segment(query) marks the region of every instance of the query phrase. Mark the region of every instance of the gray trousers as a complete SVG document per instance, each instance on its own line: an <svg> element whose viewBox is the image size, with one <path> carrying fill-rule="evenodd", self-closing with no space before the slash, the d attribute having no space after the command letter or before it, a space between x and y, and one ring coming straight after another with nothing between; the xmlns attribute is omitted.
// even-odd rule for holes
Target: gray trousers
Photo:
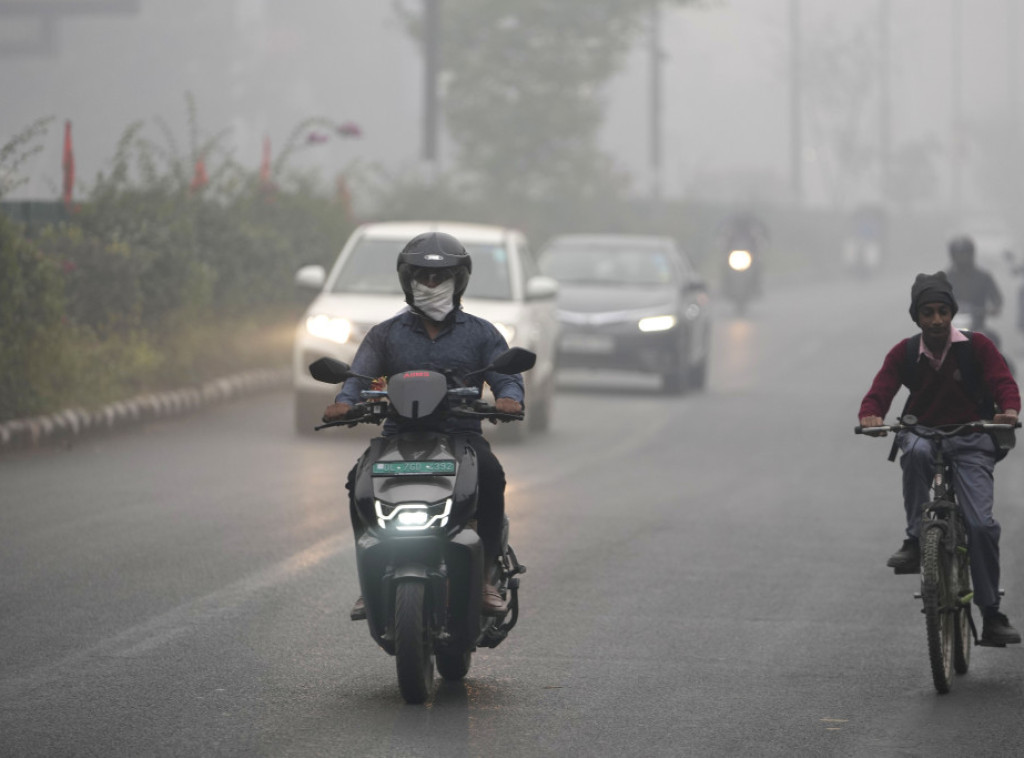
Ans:
<svg viewBox="0 0 1024 758"><path fill-rule="evenodd" d="M996 448L990 436L983 432L948 438L942 441L944 456L953 463L955 490L967 524L971 571L974 587L974 602L986 616L998 611L1000 600L998 590L1000 577L999 552L1000 524L993 518L993 473L996 460ZM921 506L931 500L930 487L934 473L932 446L939 442L921 438L909 431L899 432L897 439L902 453L900 461L903 471L903 491L908 537L918 538L921 522Z"/></svg>

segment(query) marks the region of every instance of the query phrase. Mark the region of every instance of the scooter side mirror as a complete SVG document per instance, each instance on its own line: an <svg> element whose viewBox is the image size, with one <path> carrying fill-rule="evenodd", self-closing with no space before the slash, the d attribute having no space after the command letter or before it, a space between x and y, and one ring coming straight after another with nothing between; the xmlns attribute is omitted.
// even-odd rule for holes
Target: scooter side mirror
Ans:
<svg viewBox="0 0 1024 758"><path fill-rule="evenodd" d="M520 373L532 369L536 362L536 353L520 347L513 347L498 356L490 365L466 375L466 378L491 371L508 375Z"/></svg>
<svg viewBox="0 0 1024 758"><path fill-rule="evenodd" d="M350 378L359 378L372 380L372 378L353 373L350 366L345 363L329 357L322 357L310 364L308 368L311 375L317 381L329 384L339 384Z"/></svg>

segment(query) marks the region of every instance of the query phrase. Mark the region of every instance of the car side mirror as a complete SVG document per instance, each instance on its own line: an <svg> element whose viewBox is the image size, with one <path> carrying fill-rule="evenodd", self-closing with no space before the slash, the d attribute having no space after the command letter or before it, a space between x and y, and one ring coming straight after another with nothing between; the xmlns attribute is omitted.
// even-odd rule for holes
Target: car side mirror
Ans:
<svg viewBox="0 0 1024 758"><path fill-rule="evenodd" d="M302 266L295 274L294 281L296 286L303 289L320 291L323 287L326 280L326 272L324 266L317 264Z"/></svg>
<svg viewBox="0 0 1024 758"><path fill-rule="evenodd" d="M525 291L525 298L528 300L538 300L556 298L559 287L557 280L551 277L545 276L534 276L527 281Z"/></svg>

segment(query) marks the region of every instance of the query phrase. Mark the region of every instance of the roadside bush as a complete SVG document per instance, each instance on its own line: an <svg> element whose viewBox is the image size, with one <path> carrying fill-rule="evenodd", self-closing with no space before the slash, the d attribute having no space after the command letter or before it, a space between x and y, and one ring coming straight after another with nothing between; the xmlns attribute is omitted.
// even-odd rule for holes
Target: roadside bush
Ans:
<svg viewBox="0 0 1024 758"><path fill-rule="evenodd" d="M70 368L66 348L71 338L71 328L64 316L64 293L61 272L55 263L45 257L36 246L24 238L15 224L0 215L0 420L37 413L59 407Z"/></svg>

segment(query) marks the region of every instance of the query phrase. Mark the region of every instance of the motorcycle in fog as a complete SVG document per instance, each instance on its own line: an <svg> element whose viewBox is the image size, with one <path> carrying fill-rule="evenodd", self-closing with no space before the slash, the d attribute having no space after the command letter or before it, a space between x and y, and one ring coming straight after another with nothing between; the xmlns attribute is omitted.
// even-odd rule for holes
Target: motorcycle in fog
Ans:
<svg viewBox="0 0 1024 758"><path fill-rule="evenodd" d="M761 291L759 262L756 257L756 252L752 245L747 249L731 249L726 258L721 289L723 295L733 303L736 313L740 315L745 314L749 304Z"/></svg>
<svg viewBox="0 0 1024 758"><path fill-rule="evenodd" d="M480 390L466 382L488 371L514 375L534 367L535 353L513 347L488 366L460 377L451 371L409 370L388 378L385 389L368 389L346 418L315 427L352 426L392 419L399 427L398 434L374 438L357 465L353 496L361 529L356 541L356 560L370 634L379 646L395 657L399 689L407 703L422 703L433 693L435 668L445 680L458 681L469 672L472 653L479 647L496 647L517 623L519 575L525 572L508 542L508 519L502 531L501 553L494 565L485 566L483 544L475 526L478 479L475 453L462 435L440 432L440 421L455 416L507 421L523 419L523 413L505 414L479 399ZM352 377L370 379L352 373L348 364L322 357L308 367L314 380L337 385ZM481 592L485 570L507 604L508 612L500 618L481 615Z"/></svg>
<svg viewBox="0 0 1024 758"><path fill-rule="evenodd" d="M958 312L953 316L952 327L962 330L968 330L982 333L990 339L998 349L1002 350L1001 338L998 332L986 323L989 314L984 306L967 303L959 304ZM1003 356L1012 374L1016 375L1016 367L1014 362L1004 351Z"/></svg>

